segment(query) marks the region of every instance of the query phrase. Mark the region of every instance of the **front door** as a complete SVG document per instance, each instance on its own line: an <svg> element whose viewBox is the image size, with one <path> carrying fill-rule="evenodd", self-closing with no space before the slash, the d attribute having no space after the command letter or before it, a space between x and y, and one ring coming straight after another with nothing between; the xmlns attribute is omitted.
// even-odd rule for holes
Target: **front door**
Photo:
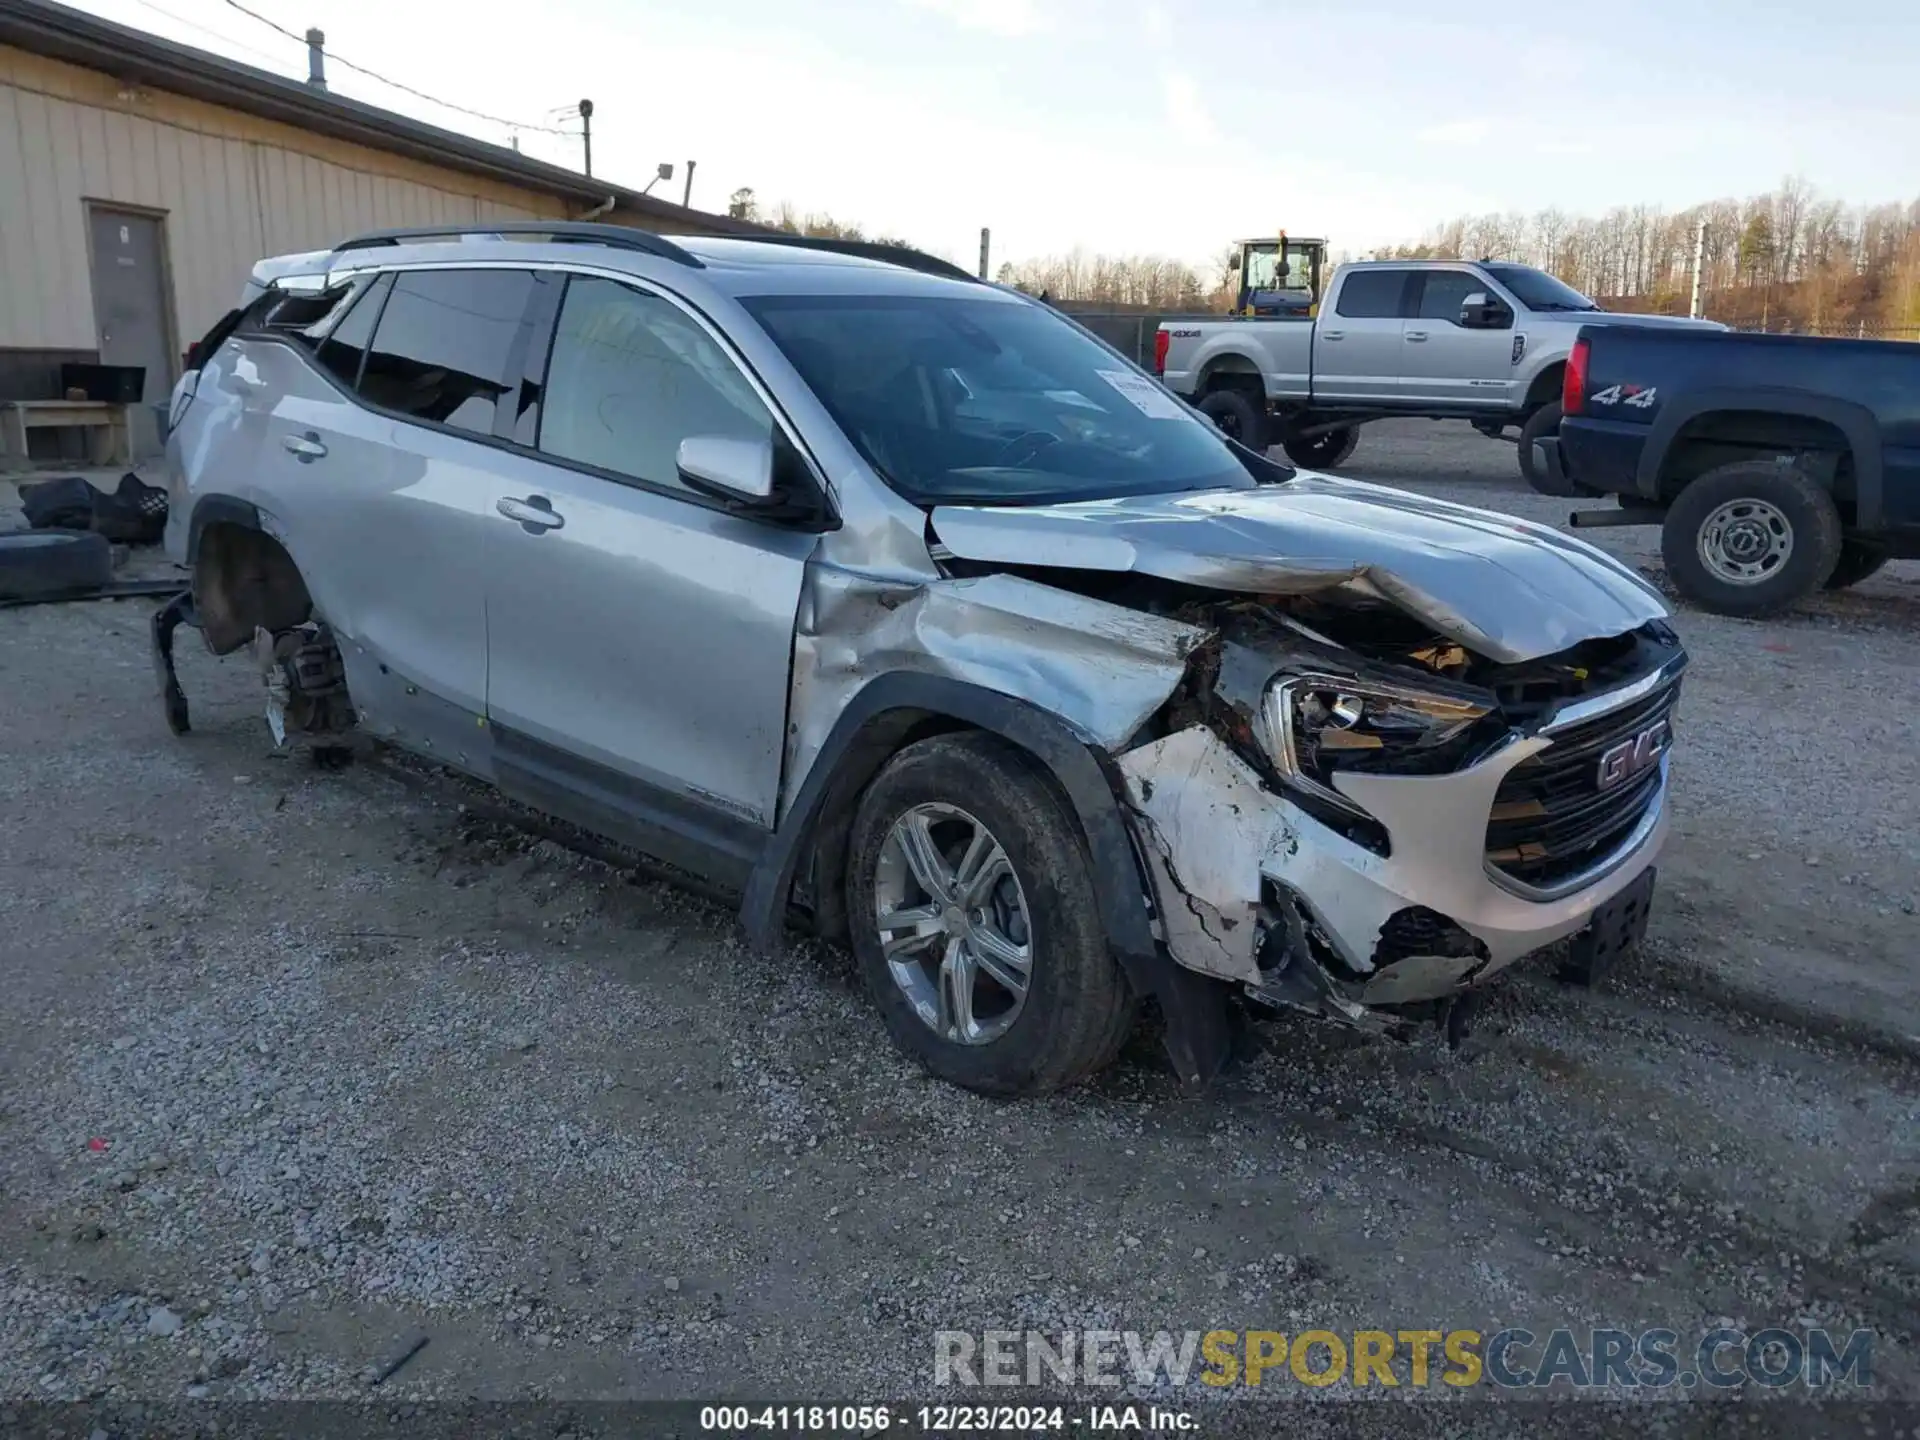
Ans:
<svg viewBox="0 0 1920 1440"><path fill-rule="evenodd" d="M172 388L174 346L172 340L164 260L163 221L157 216L93 205L89 207L92 296L100 361L103 365L144 367L143 402L163 402Z"/></svg>
<svg viewBox="0 0 1920 1440"><path fill-rule="evenodd" d="M777 813L796 613L804 571L817 537L720 509L679 481L678 444L690 435L775 440L779 425L753 385L708 328L669 298L622 282L576 275L566 281L535 414L525 401L511 467L503 469L487 543L488 709L502 788L601 828L656 827L725 849L771 830Z"/></svg>
<svg viewBox="0 0 1920 1440"><path fill-rule="evenodd" d="M1504 409L1511 403L1513 365L1511 320L1505 328L1467 328L1460 320L1463 303L1470 294L1495 294L1486 280L1468 270L1433 269L1420 274L1420 289L1409 299L1413 317L1405 326L1400 395L1407 401L1439 405Z"/></svg>

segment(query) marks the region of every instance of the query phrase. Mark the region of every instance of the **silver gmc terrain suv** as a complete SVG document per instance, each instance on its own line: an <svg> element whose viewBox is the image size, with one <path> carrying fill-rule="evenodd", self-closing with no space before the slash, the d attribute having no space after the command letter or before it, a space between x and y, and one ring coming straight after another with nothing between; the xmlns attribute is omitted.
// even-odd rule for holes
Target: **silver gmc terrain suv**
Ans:
<svg viewBox="0 0 1920 1440"><path fill-rule="evenodd" d="M1279 465L1237 446L1150 377L1051 308L907 249L791 239L668 239L614 227L552 223L364 235L329 251L262 262L238 307L195 349L169 414L170 548L192 571L191 589L155 616L155 651L173 728L188 728L170 648L180 622L260 663L276 740L361 732L468 772L514 798L733 889L750 937L772 949L792 919L850 944L889 1033L940 1077L988 1092L1040 1092L1084 1077L1112 1058L1149 1000L1181 1077L1204 1081L1230 1058L1246 1007L1306 1011L1384 1033L1459 1016L1461 999L1527 953L1570 938L1562 963L1588 979L1642 932L1665 831L1669 733L1685 658L1654 590L1607 555L1547 527Z"/></svg>

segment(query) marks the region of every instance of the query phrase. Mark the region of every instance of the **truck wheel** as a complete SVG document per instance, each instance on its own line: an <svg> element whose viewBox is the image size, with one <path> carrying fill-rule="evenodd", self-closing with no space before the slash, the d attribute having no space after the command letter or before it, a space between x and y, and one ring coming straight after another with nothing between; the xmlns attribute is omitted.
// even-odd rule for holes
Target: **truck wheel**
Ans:
<svg viewBox="0 0 1920 1440"><path fill-rule="evenodd" d="M1203 398L1197 407L1201 413L1207 415L1221 432L1256 453L1264 455L1269 445L1267 419L1262 404L1243 390L1225 388L1214 390Z"/></svg>
<svg viewBox="0 0 1920 1440"><path fill-rule="evenodd" d="M864 980L894 1041L942 1080L1000 1096L1042 1094L1077 1082L1112 1060L1132 1023L1136 1003L1110 949L1096 900L1088 855L1072 812L1038 762L1005 742L976 732L940 736L906 747L887 764L862 797L851 830L847 874L847 903L852 942Z"/></svg>
<svg viewBox="0 0 1920 1440"><path fill-rule="evenodd" d="M1844 539L1835 568L1824 583L1824 588L1831 590L1845 589L1870 577L1881 569L1890 557L1885 549L1866 542Z"/></svg>
<svg viewBox="0 0 1920 1440"><path fill-rule="evenodd" d="M1281 441L1284 452L1293 463L1304 468L1319 470L1331 469L1347 461L1356 449L1359 437L1359 428L1354 426L1326 432L1310 437L1287 437Z"/></svg>
<svg viewBox="0 0 1920 1440"><path fill-rule="evenodd" d="M1788 458L1739 461L1716 468L1688 483L1669 508L1662 532L1662 557L1680 593L1713 613L1750 618L1776 612L1809 594L1834 573L1842 552L1841 520L1830 494Z"/></svg>

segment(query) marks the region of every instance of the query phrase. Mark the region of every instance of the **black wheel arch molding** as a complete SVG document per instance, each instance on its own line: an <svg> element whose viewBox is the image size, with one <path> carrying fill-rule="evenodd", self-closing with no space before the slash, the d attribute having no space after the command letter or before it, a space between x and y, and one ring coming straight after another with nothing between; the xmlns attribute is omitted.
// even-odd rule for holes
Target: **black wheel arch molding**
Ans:
<svg viewBox="0 0 1920 1440"><path fill-rule="evenodd" d="M1884 465L1879 424L1871 411L1854 402L1788 387L1731 387L1691 391L1664 405L1649 428L1636 468L1635 487L1639 494L1654 501L1660 498L1662 472L1671 449L1685 425L1704 416L1720 412L1761 411L1831 424L1843 435L1850 451L1854 470L1854 529L1877 530L1884 518Z"/></svg>
<svg viewBox="0 0 1920 1440"><path fill-rule="evenodd" d="M196 499L190 515L185 560L190 568L197 563L203 538L207 529L218 524L229 524L245 529L266 533L258 507L251 502L220 493L204 493Z"/></svg>
<svg viewBox="0 0 1920 1440"><path fill-rule="evenodd" d="M1233 1025L1225 986L1176 965L1154 934L1149 918L1147 882L1121 809L1116 772L1063 721L1032 703L950 677L898 671L877 677L857 693L838 717L799 791L750 873L740 908L743 927L755 946L778 952L783 946L790 896L816 850L831 857L834 827L846 825L859 794L918 722L947 721L993 734L1029 753L1043 765L1070 803L1088 847L1092 881L1110 945L1137 996L1156 999L1166 1020L1166 1050L1182 1083L1203 1085L1224 1070L1233 1052ZM838 870L821 889L838 889Z"/></svg>

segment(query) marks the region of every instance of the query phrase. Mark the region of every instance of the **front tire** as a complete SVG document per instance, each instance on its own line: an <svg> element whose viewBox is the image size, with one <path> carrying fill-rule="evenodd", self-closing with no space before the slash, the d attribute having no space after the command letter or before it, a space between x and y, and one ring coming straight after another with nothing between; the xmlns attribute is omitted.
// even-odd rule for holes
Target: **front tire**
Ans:
<svg viewBox="0 0 1920 1440"><path fill-rule="evenodd" d="M1359 427L1352 426L1307 437L1287 437L1282 442L1284 452L1295 465L1312 470L1327 470L1341 465L1351 457L1358 444Z"/></svg>
<svg viewBox="0 0 1920 1440"><path fill-rule="evenodd" d="M1834 573L1842 554L1841 520L1830 493L1789 459L1769 458L1735 462L1707 472L1687 484L1669 508L1662 529L1662 559L1677 588L1687 599L1716 614L1752 618L1777 612L1816 590Z"/></svg>
<svg viewBox="0 0 1920 1440"><path fill-rule="evenodd" d="M1870 577L1881 569L1890 557L1887 549L1857 540L1844 540L1836 566L1824 583L1824 588L1828 590L1846 589Z"/></svg>
<svg viewBox="0 0 1920 1440"><path fill-rule="evenodd" d="M1210 419L1221 432L1256 454L1264 455L1270 443L1267 418L1263 405L1256 397L1241 389L1223 388L1212 391L1203 398L1196 408Z"/></svg>
<svg viewBox="0 0 1920 1440"><path fill-rule="evenodd" d="M1099 911L1087 852L1072 812L1038 761L1002 740L975 732L934 737L905 748L884 767L860 800L849 839L846 897L852 944L864 981L894 1042L936 1076L966 1088L994 1095L1038 1095L1079 1082L1112 1061L1131 1027L1136 1003L1112 955Z"/></svg>

